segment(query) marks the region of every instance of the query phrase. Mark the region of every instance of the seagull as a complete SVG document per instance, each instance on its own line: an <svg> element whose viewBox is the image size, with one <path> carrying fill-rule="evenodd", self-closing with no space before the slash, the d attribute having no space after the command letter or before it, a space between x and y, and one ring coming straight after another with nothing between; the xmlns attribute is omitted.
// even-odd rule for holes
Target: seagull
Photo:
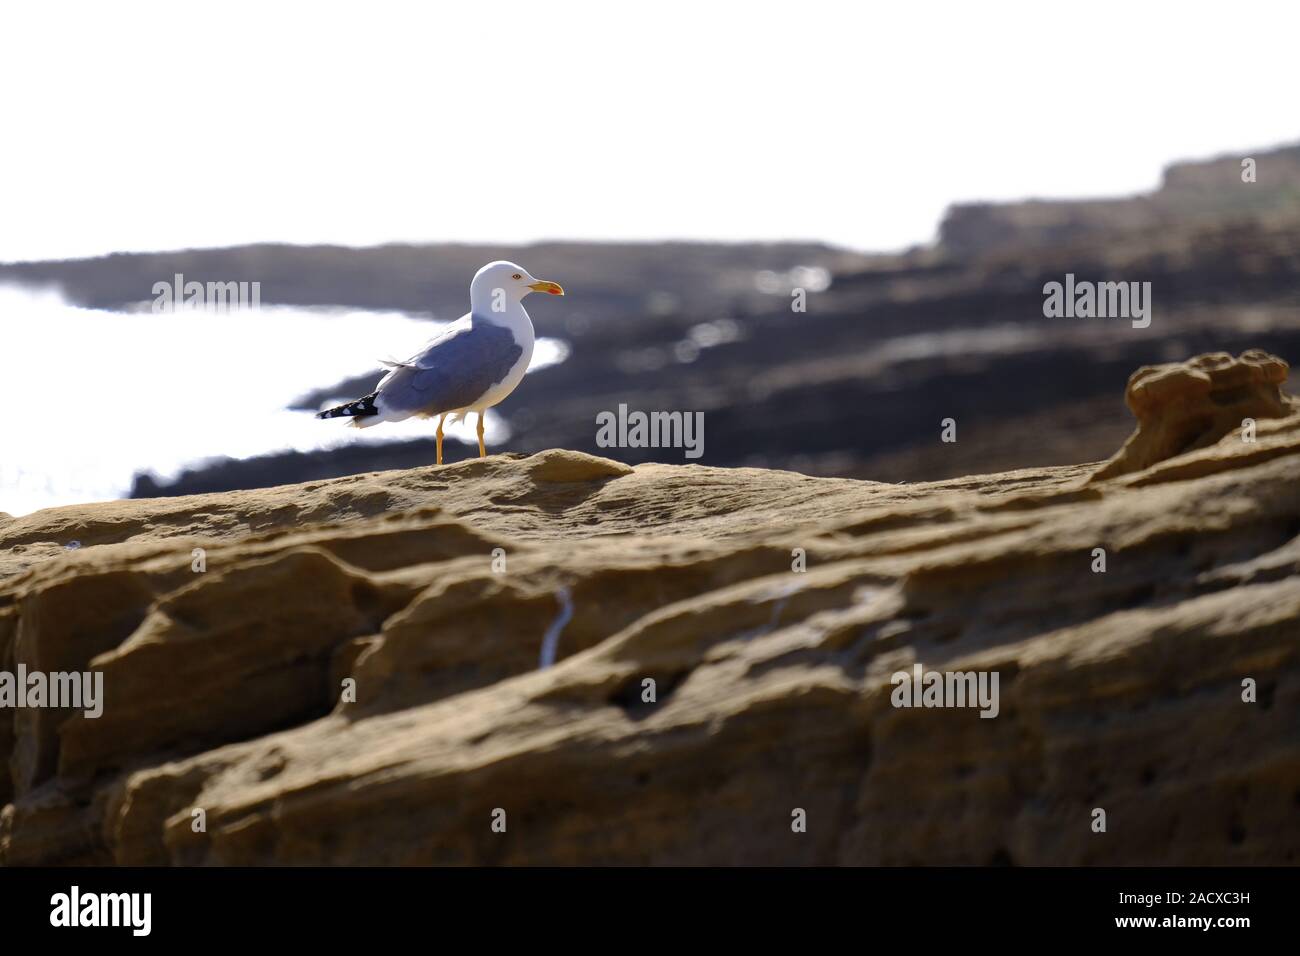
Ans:
<svg viewBox="0 0 1300 956"><path fill-rule="evenodd" d="M484 412L510 395L522 379L530 363L534 346L534 328L521 300L534 291L564 296L564 290L555 282L537 279L516 263L500 260L483 265L470 283L470 310L418 353L404 362L381 362L389 370L372 394L318 413L316 418L350 417L355 428L414 418L440 417L436 433L438 465L442 465L443 428L449 415L453 422L477 411L477 432L480 458L485 457Z"/></svg>

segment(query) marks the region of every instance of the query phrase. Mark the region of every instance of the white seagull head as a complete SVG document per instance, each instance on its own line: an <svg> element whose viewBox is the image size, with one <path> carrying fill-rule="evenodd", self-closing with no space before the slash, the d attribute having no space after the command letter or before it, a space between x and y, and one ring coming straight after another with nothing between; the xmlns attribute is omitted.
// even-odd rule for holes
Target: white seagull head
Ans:
<svg viewBox="0 0 1300 956"><path fill-rule="evenodd" d="M554 282L537 279L517 264L502 259L483 266L475 275L470 287L471 303L477 309L492 309L497 304L516 303L532 292L543 292L553 295L564 295L563 287Z"/></svg>

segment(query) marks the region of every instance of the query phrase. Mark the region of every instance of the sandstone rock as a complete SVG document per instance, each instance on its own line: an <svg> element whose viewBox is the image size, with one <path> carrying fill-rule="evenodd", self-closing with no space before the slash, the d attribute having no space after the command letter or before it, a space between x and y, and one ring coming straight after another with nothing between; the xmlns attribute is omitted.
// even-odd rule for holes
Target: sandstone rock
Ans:
<svg viewBox="0 0 1300 956"><path fill-rule="evenodd" d="M245 492L57 508L0 524L0 667L92 668L105 674L105 712L0 710L0 860L7 863L231 864L608 863L1295 864L1300 858L1300 411L1279 392L1281 361L1250 352L1235 361L1213 355L1135 375L1128 394L1140 430L1106 471L1080 464L900 486L752 469L638 465L559 450ZM893 707L891 676L919 664L927 670L997 672L999 713ZM1221 430L1248 408L1260 419L1257 442L1242 443ZM1107 833L1091 832L1093 809L1107 810ZM496 808L506 811L506 833L489 827ZM806 812L807 833L791 830L794 810ZM1256 702L1242 702L1244 679L1256 684ZM193 810L205 810L206 830L194 832ZM558 663L539 667L548 643Z"/></svg>
<svg viewBox="0 0 1300 956"><path fill-rule="evenodd" d="M1095 474L1098 480L1145 469L1160 461L1218 442L1229 435L1240 441L1246 420L1285 419L1300 411L1300 401L1283 393L1281 386L1287 378L1288 364L1279 358L1259 350L1250 350L1235 359L1225 353L1206 354L1185 362L1143 367L1130 377L1125 398L1139 426L1120 451Z"/></svg>

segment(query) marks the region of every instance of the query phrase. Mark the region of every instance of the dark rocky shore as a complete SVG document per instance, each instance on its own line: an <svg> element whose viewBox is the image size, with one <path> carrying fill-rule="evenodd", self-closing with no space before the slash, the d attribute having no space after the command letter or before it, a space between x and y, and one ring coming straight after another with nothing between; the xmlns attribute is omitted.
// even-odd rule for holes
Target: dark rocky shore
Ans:
<svg viewBox="0 0 1300 956"><path fill-rule="evenodd" d="M0 267L0 278L59 282L74 302L123 308L161 274L261 280L264 303L404 309L452 317L463 311L466 280L482 261L506 255L564 283L570 296L533 310L539 335L560 337L572 346L567 361L534 373L499 409L513 434L500 450L527 453L559 446L639 462L682 462L680 449L603 449L596 444L596 416L623 403L632 409L705 412L705 465L754 466L893 481L931 480L984 471L1092 460L1106 456L1128 431L1127 413L1117 398L1132 368L1206 351L1261 348L1287 356L1300 352L1300 146L1256 154L1257 182L1242 182L1239 156L1174 166L1151 195L1104 201L959 205L948 212L935 245L887 256L869 256L812 244L542 244L531 246L248 247ZM431 440L205 463L166 485L141 474L133 494L151 496L251 488L429 463ZM1152 322L1138 329L1122 318L1046 318L1042 287L1069 274L1081 281L1151 282ZM358 343L357 376L301 396L303 412L369 391L382 372L373 363L384 343ZM956 443L939 443L940 422L950 417L958 424ZM793 285L808 288L805 313L791 311ZM475 448L450 443L448 460L473 456Z"/></svg>

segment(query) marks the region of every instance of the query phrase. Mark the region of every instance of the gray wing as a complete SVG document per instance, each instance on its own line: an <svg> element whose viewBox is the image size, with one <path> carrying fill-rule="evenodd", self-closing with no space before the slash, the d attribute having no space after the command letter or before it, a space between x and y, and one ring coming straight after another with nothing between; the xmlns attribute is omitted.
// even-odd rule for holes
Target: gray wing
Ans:
<svg viewBox="0 0 1300 956"><path fill-rule="evenodd" d="M510 329L466 316L433 341L421 352L393 368L378 386L378 403L381 408L423 415L435 415L461 408L471 407L495 385L503 380L523 354Z"/></svg>

